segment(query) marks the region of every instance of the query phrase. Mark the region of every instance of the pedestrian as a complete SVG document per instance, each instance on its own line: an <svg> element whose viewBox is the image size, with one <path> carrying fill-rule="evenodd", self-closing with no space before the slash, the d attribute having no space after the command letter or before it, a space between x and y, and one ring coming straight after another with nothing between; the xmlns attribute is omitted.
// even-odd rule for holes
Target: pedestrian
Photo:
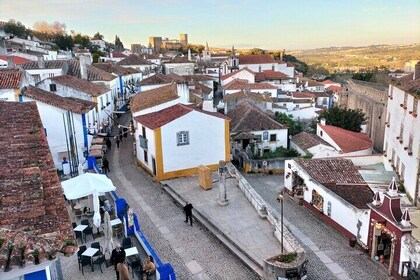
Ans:
<svg viewBox="0 0 420 280"><path fill-rule="evenodd" d="M129 272L128 269L127 265L123 263L119 263L118 265L117 263L117 269L119 273L120 277L120 280L130 280Z"/></svg>
<svg viewBox="0 0 420 280"><path fill-rule="evenodd" d="M108 172L110 172L109 166L109 162L105 157L102 162L103 170L106 175Z"/></svg>
<svg viewBox="0 0 420 280"><path fill-rule="evenodd" d="M119 148L120 140L119 135L118 135L115 137L117 148Z"/></svg>
<svg viewBox="0 0 420 280"><path fill-rule="evenodd" d="M123 130L124 129L120 128L119 133L119 135L121 143L123 142Z"/></svg>
<svg viewBox="0 0 420 280"><path fill-rule="evenodd" d="M116 272L117 280L121 279L120 278L120 274L117 268L117 266L119 263L123 263L125 262L126 254L124 250L121 246L121 245L117 243L116 246L116 248L112 251L111 256L111 262L114 266Z"/></svg>
<svg viewBox="0 0 420 280"><path fill-rule="evenodd" d="M111 151L112 143L110 139L109 138L109 137L106 138L106 142L107 150L110 151Z"/></svg>
<svg viewBox="0 0 420 280"><path fill-rule="evenodd" d="M184 209L184 210L186 217L185 223L188 223L188 218L190 221L191 226L193 225L192 216L192 211L193 207L191 203L187 202L186 203L186 204L183 209Z"/></svg>
<svg viewBox="0 0 420 280"><path fill-rule="evenodd" d="M154 274L156 270L156 266L155 266L153 257L150 255L144 260L143 265L143 279L147 279L147 276L149 276Z"/></svg>

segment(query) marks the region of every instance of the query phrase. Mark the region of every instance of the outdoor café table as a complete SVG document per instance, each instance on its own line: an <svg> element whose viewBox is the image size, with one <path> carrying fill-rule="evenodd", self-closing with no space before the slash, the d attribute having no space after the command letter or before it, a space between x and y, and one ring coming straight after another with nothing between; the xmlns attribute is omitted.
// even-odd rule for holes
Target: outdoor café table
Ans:
<svg viewBox="0 0 420 280"><path fill-rule="evenodd" d="M136 247L130 247L132 248L125 249L126 257L132 256L134 255L138 255L138 251Z"/></svg>
<svg viewBox="0 0 420 280"><path fill-rule="evenodd" d="M118 225L118 224L122 224L121 220L118 218L111 220L110 223L112 227Z"/></svg>
<svg viewBox="0 0 420 280"><path fill-rule="evenodd" d="M85 256L90 257L91 261L92 264L92 257L93 257L95 253L99 251L99 249L95 248L90 248L92 247L88 248L82 253L82 256ZM92 272L93 270L93 265L91 265L92 267Z"/></svg>
<svg viewBox="0 0 420 280"><path fill-rule="evenodd" d="M98 133L97 135L101 137L105 137L109 135L106 133Z"/></svg>
<svg viewBox="0 0 420 280"><path fill-rule="evenodd" d="M104 138L94 138L91 143L93 144L91 145L102 145L104 141Z"/></svg>
<svg viewBox="0 0 420 280"><path fill-rule="evenodd" d="M89 226L85 225L79 225L73 229L75 231L79 231L83 233L83 231ZM82 236L82 242L83 240L83 234Z"/></svg>
<svg viewBox="0 0 420 280"><path fill-rule="evenodd" d="M92 150L102 150L103 149L103 145L97 144L93 145L89 148Z"/></svg>
<svg viewBox="0 0 420 280"><path fill-rule="evenodd" d="M92 156L96 158L97 157L102 157L102 150L90 150L89 152L90 156Z"/></svg>

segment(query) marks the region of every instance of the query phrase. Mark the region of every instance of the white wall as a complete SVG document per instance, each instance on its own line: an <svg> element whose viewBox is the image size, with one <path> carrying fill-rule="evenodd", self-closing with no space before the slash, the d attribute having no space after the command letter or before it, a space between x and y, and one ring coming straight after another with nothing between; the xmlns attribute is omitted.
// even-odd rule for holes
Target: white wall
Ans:
<svg viewBox="0 0 420 280"><path fill-rule="evenodd" d="M219 160L225 160L225 120L221 118L216 117L193 111L163 126L161 130L163 155L163 160L164 172L168 172L198 167L200 165L218 164ZM177 146L177 131L189 131L189 145Z"/></svg>
<svg viewBox="0 0 420 280"><path fill-rule="evenodd" d="M331 202L331 214L330 218L351 233L356 236L358 231L357 224L360 219L362 225L359 233L361 236L360 241L365 245L367 245L368 239L370 209L358 209L340 197L336 194L315 181L299 166L292 160L285 160L285 175L284 180L286 189L292 190L292 176L286 177L288 173L291 174L292 170L296 170L298 174L304 181L308 189L304 191L304 200L309 203L312 201L312 191L314 190L323 197L323 213L327 216L327 208L328 202ZM291 168L287 167L290 163Z"/></svg>
<svg viewBox="0 0 420 280"><path fill-rule="evenodd" d="M316 146L315 146L308 149L309 152L313 154L313 158L322 158L333 157L337 157L341 156L337 150L336 150L332 147L321 144Z"/></svg>
<svg viewBox="0 0 420 280"><path fill-rule="evenodd" d="M224 86L235 79L240 79L247 80L249 84L250 83L255 83L255 75L245 70L241 70L243 71L239 71L232 76L224 80L221 80L221 85Z"/></svg>
<svg viewBox="0 0 420 280"><path fill-rule="evenodd" d="M180 103L180 98L167 102L159 104L159 105L144 109L136 112L132 112L133 117L134 117L147 114L154 112L156 112L164 109L175 105ZM142 94L141 92L140 94Z"/></svg>
<svg viewBox="0 0 420 280"><path fill-rule="evenodd" d="M265 148L270 148L271 151L273 151L277 148L282 146L287 149L288 130L286 129L279 129L277 130L265 130L267 131L269 135L268 140L262 140L261 143L257 143L257 147L261 149L262 150ZM252 131L252 135L253 134L257 136L261 136L261 139L263 139L263 133L266 131ZM276 134L276 141L269 141L270 139L270 135L272 134Z"/></svg>
<svg viewBox="0 0 420 280"><path fill-rule="evenodd" d="M401 239L400 263L399 265L400 269L399 273L401 274L402 266L402 262L411 261L412 268L414 265L414 261L418 267L420 264L420 253L416 253L416 252L420 252L420 242L414 238L409 234L404 234Z"/></svg>
<svg viewBox="0 0 420 280"><path fill-rule="evenodd" d="M418 116L414 118L413 111L414 97L409 94L407 100L407 110L399 105L404 103L404 92L396 87L391 85L389 86L389 94L393 99L388 98L387 115L387 119L385 120L388 124L385 129L384 146L386 157L384 157L384 165L387 170L391 170L393 169L391 165L394 164L397 173L401 174L402 164L404 164L405 168L403 180L404 180L404 187L411 197L414 198L416 190L419 188L418 175L420 156L420 108L420 99L416 100L418 105L417 112ZM408 153L408 149L404 150L408 145L410 134L413 136L412 153L411 157ZM400 134L400 127L402 123L404 125L403 138L403 143L398 142L401 139L396 139ZM400 166L396 166L398 156L400 160ZM395 156L392 162L392 151L395 150Z"/></svg>
<svg viewBox="0 0 420 280"><path fill-rule="evenodd" d="M172 73L180 75L193 75L194 73L194 63L166 63L164 64L165 70L165 74L170 74Z"/></svg>
<svg viewBox="0 0 420 280"><path fill-rule="evenodd" d="M274 67L274 71L279 71L279 64L277 63L264 63L260 64L239 64L239 69L247 68L254 72L259 72L261 66L261 71L268 70L273 70L273 65Z"/></svg>
<svg viewBox="0 0 420 280"><path fill-rule="evenodd" d="M0 102L3 101L17 101L19 100L15 100L15 93L14 89L0 89ZM19 91L20 93L20 90Z"/></svg>
<svg viewBox="0 0 420 280"><path fill-rule="evenodd" d="M148 157L147 162L145 161L144 156L144 151L140 146L139 136L142 135L142 126L139 122L133 121L138 124L137 125L135 136L136 147L137 155L136 154L137 159L149 168L150 172L154 171L153 170L152 163L152 157L156 158L155 136L155 135L154 131L146 127L145 126L146 134L146 138L148 141L148 147L147 151L148 153Z"/></svg>
<svg viewBox="0 0 420 280"><path fill-rule="evenodd" d="M38 82L51 77L60 76L64 74L62 69L27 69L29 70L25 70L31 75L40 75L40 79Z"/></svg>

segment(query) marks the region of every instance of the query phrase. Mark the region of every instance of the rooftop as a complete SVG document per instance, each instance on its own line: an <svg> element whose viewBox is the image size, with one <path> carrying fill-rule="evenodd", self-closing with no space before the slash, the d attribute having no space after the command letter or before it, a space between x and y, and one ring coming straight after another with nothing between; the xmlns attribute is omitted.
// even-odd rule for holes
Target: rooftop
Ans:
<svg viewBox="0 0 420 280"><path fill-rule="evenodd" d="M140 83L142 86L151 85L167 84L172 82L183 81L184 81L184 78L183 77L176 74L165 75L163 74L157 73L153 75L148 77L148 78L142 80Z"/></svg>
<svg viewBox="0 0 420 280"><path fill-rule="evenodd" d="M193 110L181 104L177 104L175 105L156 112L135 117L134 119L138 122L144 126L149 128L153 130L157 128L165 125L191 112Z"/></svg>
<svg viewBox="0 0 420 280"><path fill-rule="evenodd" d="M23 95L35 100L60 108L64 110L68 110L75 113L82 114L86 113L96 107L96 103L88 101L75 98L64 97L32 86L28 86L21 90Z"/></svg>
<svg viewBox="0 0 420 280"><path fill-rule="evenodd" d="M226 79L235 75L241 72L246 71L254 75L256 74L251 70L249 68L245 67L246 68L243 68L239 70L234 71L230 73L226 74L221 77L221 80L226 80Z"/></svg>
<svg viewBox="0 0 420 280"><path fill-rule="evenodd" d="M278 62L273 59L271 55L267 54L262 54L264 55L239 55L239 64L266 64L268 63L273 64L277 64Z"/></svg>
<svg viewBox="0 0 420 280"><path fill-rule="evenodd" d="M244 101L236 106L235 108L231 109L227 115L231 120L231 124L230 129L231 133L249 132L254 131L272 130L287 129L287 127L273 120L270 116L253 106L248 101Z"/></svg>
<svg viewBox="0 0 420 280"><path fill-rule="evenodd" d="M13 64L15 65L19 65L27 62L31 60L22 57L16 56L12 56L0 55L0 59L6 61L8 61L8 57L12 57Z"/></svg>
<svg viewBox="0 0 420 280"><path fill-rule="evenodd" d="M154 89L142 92L134 96L131 102L130 106L132 112L135 112L149 108L163 103L178 99L179 97L177 91L177 87L176 83L172 83L172 84L164 86Z"/></svg>
<svg viewBox="0 0 420 280"><path fill-rule="evenodd" d="M414 94L415 96L420 97L420 77L413 81L413 77L414 73L412 73L398 79L392 80L391 84L400 89L408 93Z"/></svg>
<svg viewBox="0 0 420 280"><path fill-rule="evenodd" d="M165 64L176 63L195 63L192 61L188 60L188 58L186 57L182 57L178 56L168 61L164 63L167 63Z"/></svg>
<svg viewBox="0 0 420 280"><path fill-rule="evenodd" d="M291 140L292 141L299 147L303 150L307 152L307 149L322 144L322 145L331 146L327 142L317 135L315 134L305 132L301 132L301 133L294 135Z"/></svg>
<svg viewBox="0 0 420 280"><path fill-rule="evenodd" d="M343 153L349 153L368 149L372 147L372 142L370 138L366 134L352 131L346 130L342 128L329 125L324 125L318 124L331 138L339 147Z"/></svg>
<svg viewBox="0 0 420 280"><path fill-rule="evenodd" d="M87 76L88 81L110 81L115 79L116 77L110 73L107 72L95 67L91 65L87 65L87 70L88 78ZM75 60L68 60L68 70L67 75L73 76L74 77L81 78L80 67L80 63L79 61L74 59Z"/></svg>
<svg viewBox="0 0 420 280"><path fill-rule="evenodd" d="M44 69L63 69L67 63L67 61L65 60L44 60L43 65L44 63L44 68L41 68ZM41 69L40 67L39 68L40 65L38 61L29 61L27 62L22 64L19 66L26 70Z"/></svg>
<svg viewBox="0 0 420 280"><path fill-rule="evenodd" d="M0 69L0 89L19 89L22 83L23 75L23 73L18 69Z"/></svg>
<svg viewBox="0 0 420 280"><path fill-rule="evenodd" d="M49 78L50 80L62 85L64 85L78 90L82 92L84 92L92 96L93 97L97 97L101 95L110 91L108 88L102 85L93 83L89 81L81 79L72 76L66 75L62 75L64 76L57 76Z"/></svg>
<svg viewBox="0 0 420 280"><path fill-rule="evenodd" d="M270 96L266 94L263 94L251 92L247 90L241 90L241 91L230 94L228 94L223 97L223 101L236 100L248 98L250 98L254 100L265 102L272 102L273 98Z"/></svg>
<svg viewBox="0 0 420 280"><path fill-rule="evenodd" d="M268 83L250 83L246 80L239 79L235 79L230 82L224 86L224 90L247 90L245 89L252 90L277 90L277 87L274 86Z"/></svg>
<svg viewBox="0 0 420 280"><path fill-rule="evenodd" d="M150 65L154 64L145 59L137 55L133 54L132 54L127 57L123 59L116 64L121 65L128 65L126 66L133 65Z"/></svg>
<svg viewBox="0 0 420 280"><path fill-rule="evenodd" d="M3 164L0 167L0 192L1 196L0 213L0 226L2 239L7 243L17 244L21 242L26 245L27 250L40 249L40 258L45 258L47 253L53 253L60 251L66 240L74 240L74 235L59 179L53 161L40 117L35 102L2 102L0 106L0 145L8 149L0 149L0 159ZM20 266L20 258L11 258L12 266ZM0 253L0 263L6 263L7 254ZM30 264L31 260L27 258L26 263Z"/></svg>
<svg viewBox="0 0 420 280"><path fill-rule="evenodd" d="M117 75L127 75L136 73L140 73L141 72L131 67L125 68L127 67L123 67L115 63L111 62L105 62L101 63L96 63L92 64L92 66L109 73Z"/></svg>

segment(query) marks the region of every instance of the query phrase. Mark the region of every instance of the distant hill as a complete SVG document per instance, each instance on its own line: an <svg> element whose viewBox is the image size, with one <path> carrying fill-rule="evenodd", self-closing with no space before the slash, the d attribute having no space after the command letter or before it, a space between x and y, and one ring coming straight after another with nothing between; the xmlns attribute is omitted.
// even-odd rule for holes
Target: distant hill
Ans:
<svg viewBox="0 0 420 280"><path fill-rule="evenodd" d="M376 45L361 47L335 47L306 50L285 51L286 53L292 55L310 65L318 65L327 69L330 73L337 72L342 72L346 70L356 71L363 70L371 70L376 68L383 69L403 69L405 63L411 60L416 60L420 59L420 43L405 45Z"/></svg>

